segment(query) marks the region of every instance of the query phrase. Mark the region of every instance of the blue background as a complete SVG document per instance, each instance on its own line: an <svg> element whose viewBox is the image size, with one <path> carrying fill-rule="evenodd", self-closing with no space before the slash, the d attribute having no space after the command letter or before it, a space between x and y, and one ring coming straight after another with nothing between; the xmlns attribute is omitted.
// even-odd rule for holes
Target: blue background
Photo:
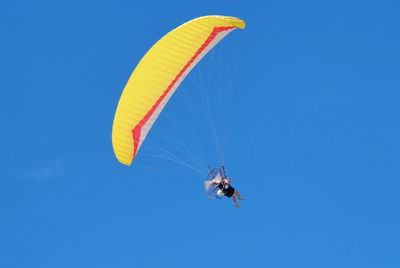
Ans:
<svg viewBox="0 0 400 268"><path fill-rule="evenodd" d="M0 6L0 118L2 125L0 129L0 266L5 268L24 267L211 267L400 267L399 186L400 134L399 119L400 5L398 1L199 1L3 1ZM235 79L227 165L234 184L246 199L239 210L229 200L209 200L204 195L201 176L121 165L115 159L111 145L111 128L115 109L121 92L133 68L150 46L171 29L191 19L209 14L238 16L247 22L247 29L233 32L225 41L235 43L240 49L234 58L238 66ZM171 107L179 101L172 100Z"/></svg>

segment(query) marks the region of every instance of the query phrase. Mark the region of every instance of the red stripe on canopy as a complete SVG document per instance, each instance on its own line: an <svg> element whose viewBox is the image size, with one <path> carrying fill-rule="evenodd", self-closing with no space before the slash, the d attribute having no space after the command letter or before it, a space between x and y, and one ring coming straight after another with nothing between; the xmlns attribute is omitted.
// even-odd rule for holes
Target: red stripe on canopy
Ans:
<svg viewBox="0 0 400 268"><path fill-rule="evenodd" d="M134 142L134 147L133 158L135 157L138 149L141 132L142 128L160 104L161 102L171 90L176 83L179 79L198 57L216 37L218 33L235 28L237 28L232 26L227 27L215 27L206 40L196 52L193 57L189 60L183 68L174 79L164 92L159 98L156 102L139 123L132 130L132 134Z"/></svg>

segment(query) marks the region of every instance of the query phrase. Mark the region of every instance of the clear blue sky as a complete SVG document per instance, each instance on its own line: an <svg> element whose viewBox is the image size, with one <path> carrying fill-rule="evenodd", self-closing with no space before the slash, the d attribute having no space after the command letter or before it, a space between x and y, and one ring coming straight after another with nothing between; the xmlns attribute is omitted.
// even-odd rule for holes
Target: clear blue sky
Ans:
<svg viewBox="0 0 400 268"><path fill-rule="evenodd" d="M306 268L369 267L400 268L400 218L399 214L400 164L400 104L400 6L399 1L163 1L2 1L0 5L0 150L0 268L159 267L302 267ZM209 200L203 194L202 177L191 174L162 171L118 164L111 147L111 129L114 113L121 91L135 65L151 45L171 29L191 19L210 14L237 16L247 21L247 29L234 31L225 43L235 43L239 49L234 58L239 68L235 77L232 117L230 128L227 166L236 186L246 198L239 210L229 200Z"/></svg>

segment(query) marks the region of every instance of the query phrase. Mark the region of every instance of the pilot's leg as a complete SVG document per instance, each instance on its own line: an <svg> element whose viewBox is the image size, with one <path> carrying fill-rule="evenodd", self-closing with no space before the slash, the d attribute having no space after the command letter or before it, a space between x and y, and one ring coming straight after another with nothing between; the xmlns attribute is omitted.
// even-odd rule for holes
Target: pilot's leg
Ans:
<svg viewBox="0 0 400 268"><path fill-rule="evenodd" d="M238 198L238 199L243 201L244 199L244 198L240 196L239 192L238 192L236 189L234 193Z"/></svg>

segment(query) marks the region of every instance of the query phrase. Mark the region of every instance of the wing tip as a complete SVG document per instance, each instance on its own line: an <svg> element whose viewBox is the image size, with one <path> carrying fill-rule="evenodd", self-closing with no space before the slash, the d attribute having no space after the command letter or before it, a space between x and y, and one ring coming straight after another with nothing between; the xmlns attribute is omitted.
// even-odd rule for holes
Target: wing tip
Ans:
<svg viewBox="0 0 400 268"><path fill-rule="evenodd" d="M132 163L133 159L126 159L120 158L117 156L116 156L118 161L122 164L127 165L125 166L130 166Z"/></svg>

